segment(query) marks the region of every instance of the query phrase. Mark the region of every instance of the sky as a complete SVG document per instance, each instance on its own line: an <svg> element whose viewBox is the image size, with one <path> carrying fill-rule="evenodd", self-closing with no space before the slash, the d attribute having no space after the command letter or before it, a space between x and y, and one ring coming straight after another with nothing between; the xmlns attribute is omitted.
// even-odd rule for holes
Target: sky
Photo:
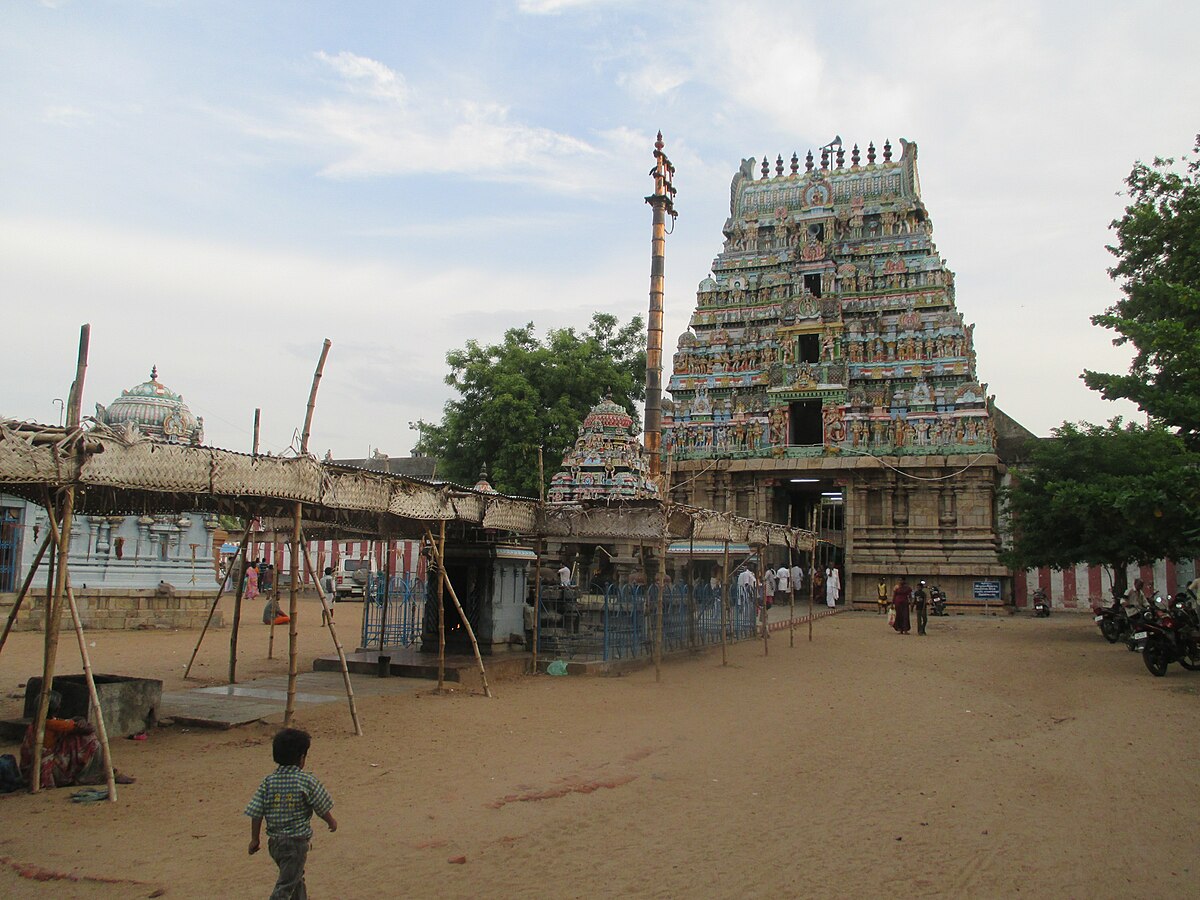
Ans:
<svg viewBox="0 0 1200 900"><path fill-rule="evenodd" d="M1039 435L1062 422L1140 416L1132 405L1105 402L1078 379L1083 368L1124 373L1130 354L1088 321L1121 297L1106 271L1123 182L1135 161L1188 153L1200 128L1200 4L1128 2L658 2L527 0L450 3L184 0L7 0L0 11L0 291L4 340L0 366L0 415L57 424L73 376L80 325L92 325L84 413L157 372L204 419L208 444L248 452L255 408L262 408L262 449L279 453L295 446L323 339L333 341L318 396L310 450L342 457L409 453L417 420L438 421L447 398L445 354L469 341L496 342L509 327L583 328L598 309L627 320L649 309L651 148L660 128L676 171L678 220L666 248L665 347L668 361L721 243L731 180L742 158L800 154L841 136L846 145L916 140L922 189L938 249L956 274L958 308L975 327L978 373L1000 408Z"/></svg>

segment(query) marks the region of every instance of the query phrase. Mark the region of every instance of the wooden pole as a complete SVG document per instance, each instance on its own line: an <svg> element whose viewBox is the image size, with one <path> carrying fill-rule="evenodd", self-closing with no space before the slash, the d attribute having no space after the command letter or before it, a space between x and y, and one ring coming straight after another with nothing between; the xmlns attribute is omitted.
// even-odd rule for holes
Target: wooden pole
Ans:
<svg viewBox="0 0 1200 900"><path fill-rule="evenodd" d="M816 530L817 515L815 505L810 515L810 552L811 570L809 580L809 605L808 628L808 639L811 643L813 639L813 623L815 612L814 607L816 556L817 547Z"/></svg>
<svg viewBox="0 0 1200 900"><path fill-rule="evenodd" d="M294 504L289 567L290 578L289 593L289 660L287 690L284 720L284 727L291 727L294 718L296 687L298 672L298 597L300 575L299 554L302 513L302 503L298 501Z"/></svg>
<svg viewBox="0 0 1200 900"><path fill-rule="evenodd" d="M539 658L541 591L541 568L545 545L544 537L541 533L541 523L545 516L544 495L544 466L543 445L538 446L539 496L539 525L536 537L535 564L534 609L532 658L531 665L533 674L538 674Z"/></svg>
<svg viewBox="0 0 1200 900"><path fill-rule="evenodd" d="M692 521L689 536L689 548L686 580L688 620L688 646L693 646L697 645L696 634L696 618L695 591L696 579L694 569L694 522Z"/></svg>
<svg viewBox="0 0 1200 900"><path fill-rule="evenodd" d="M760 599L762 614L762 636L764 652L764 656L769 655L768 605L765 591L766 587L765 570L765 545L758 545L758 554L760 562L760 571L764 574L760 586Z"/></svg>
<svg viewBox="0 0 1200 900"><path fill-rule="evenodd" d="M239 559L245 560L247 548L251 532L251 526L248 520L237 552L227 567L210 608L206 621L188 664L185 668L184 679L188 678L205 635L210 625L216 609L226 585L234 570ZM239 593L241 581L239 577Z"/></svg>
<svg viewBox="0 0 1200 900"><path fill-rule="evenodd" d="M36 574L37 569L47 550L53 543L49 530L40 545L20 590L14 601L13 607L6 622L3 632L0 636L0 651L1 651L15 623L19 610Z"/></svg>
<svg viewBox="0 0 1200 900"><path fill-rule="evenodd" d="M323 610L326 614L323 618L328 628L337 652L346 691L350 712L356 735L360 737L363 733L357 712L355 699L347 661L343 646L339 639L333 619L333 614L323 590L318 590ZM301 540L304 544L303 555L304 563L310 577L315 583L319 584L313 564L308 552L307 544L302 536ZM368 601L364 597L364 604Z"/></svg>
<svg viewBox="0 0 1200 900"><path fill-rule="evenodd" d="M78 608L71 585L69 571L66 572L66 596L78 644L89 697L89 703L102 751L102 757L105 767L109 802L115 802L117 798L117 791L110 745L96 687ZM59 540L59 530L52 510L48 509L49 533Z"/></svg>
<svg viewBox="0 0 1200 900"><path fill-rule="evenodd" d="M287 695L284 720L285 727L290 726L294 717L296 685L298 674L298 610L300 565L299 560L303 503L298 501L294 504L290 567L289 614L289 665ZM325 363L331 346L331 340L325 339L312 381L301 438L300 457L307 456L316 398Z"/></svg>
<svg viewBox="0 0 1200 900"><path fill-rule="evenodd" d="M728 612L728 595L731 582L729 570L729 541L727 537L724 542L723 564L720 605L720 627L722 662L722 666L727 666L727 643L726 632Z"/></svg>
<svg viewBox="0 0 1200 900"><path fill-rule="evenodd" d="M444 691L445 657L445 624L444 591L447 581L443 556L445 539L445 520L439 523L439 534L440 546L434 543L431 532L427 529L426 535L438 564L439 576L437 592L438 606L438 692Z"/></svg>
<svg viewBox="0 0 1200 900"><path fill-rule="evenodd" d="M34 741L30 790L37 793L41 788L41 770L46 722L53 682L66 583L75 495L74 484L69 484L63 492L57 552L58 568L54 582L53 597L47 596L47 618L41 690L34 721ZM91 325L86 324L81 327L76 375L70 391L66 427L69 434L79 430L83 387L87 364ZM73 447L72 453L80 454L84 451L81 438ZM47 512L53 517L53 503L48 503Z"/></svg>
<svg viewBox="0 0 1200 900"><path fill-rule="evenodd" d="M792 570L794 566L794 551L790 540L788 546L789 590L789 647L794 649L795 615L795 578Z"/></svg>
<svg viewBox="0 0 1200 900"><path fill-rule="evenodd" d="M230 642L230 657L228 671L228 680L230 684L236 683L237 642L240 627L241 609L244 586L247 579L239 577L235 592L234 605ZM250 565L247 563L244 567L247 573Z"/></svg>
<svg viewBox="0 0 1200 900"><path fill-rule="evenodd" d="M662 532L659 543L658 581L654 650L655 677L657 682L661 682L661 668L663 653L664 600L668 538L667 534L669 522L670 490L670 466L668 460L668 467L660 482L660 488L663 501L663 513Z"/></svg>
<svg viewBox="0 0 1200 900"><path fill-rule="evenodd" d="M272 571L272 581L271 592L268 598L271 605L271 612L268 623L269 627L268 660L273 659L273 653L276 612L278 608L278 590L279 572ZM252 456L258 457L260 448L260 434L261 408L256 408L254 413L253 430ZM271 545L271 566L275 559L276 538L273 534ZM237 629L235 625L233 641L236 640ZM235 611L235 622L239 621L237 611Z"/></svg>
<svg viewBox="0 0 1200 900"><path fill-rule="evenodd" d="M272 603L272 609L270 618L269 633L268 659L274 659L273 654L275 622L279 608L278 602L279 592L279 573L273 570L272 589L271 599ZM274 551L276 541L272 540L272 551ZM276 558L272 553L272 559Z"/></svg>
<svg viewBox="0 0 1200 900"><path fill-rule="evenodd" d="M381 656L385 647L386 627L388 618L392 577L392 561L391 542L389 541L385 551L386 556L384 593L381 611L379 650ZM364 596L364 616L366 607L366 600Z"/></svg>
<svg viewBox="0 0 1200 900"><path fill-rule="evenodd" d="M488 698L492 697L478 643L473 629L457 596L453 585L445 575L446 568L442 554L444 547L444 520L442 521L443 533L442 539L443 547L437 551L439 564L443 575L442 579L461 620L472 646L480 674L484 693ZM432 534L427 530L427 535L432 541Z"/></svg>

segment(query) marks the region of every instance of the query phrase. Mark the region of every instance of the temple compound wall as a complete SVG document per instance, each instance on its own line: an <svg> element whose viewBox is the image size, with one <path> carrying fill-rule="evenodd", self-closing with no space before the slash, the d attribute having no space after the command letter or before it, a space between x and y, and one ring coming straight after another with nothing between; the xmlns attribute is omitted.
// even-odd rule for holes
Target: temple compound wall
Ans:
<svg viewBox="0 0 1200 900"><path fill-rule="evenodd" d="M699 288L689 330L679 338L668 388L673 398L664 414L664 441L676 500L804 527L815 524L825 540L815 564L841 566L846 598L873 603L878 577L933 580L957 602L970 603L986 581L1012 602L1012 573L1001 563L997 492L1005 475L1005 447L1031 435L998 410L977 375L973 330L956 307L955 280L933 243L931 220L920 195L916 143L901 140L901 155L894 159L890 143L848 153L837 143L815 157L767 160L746 159L733 179L723 247Z"/></svg>

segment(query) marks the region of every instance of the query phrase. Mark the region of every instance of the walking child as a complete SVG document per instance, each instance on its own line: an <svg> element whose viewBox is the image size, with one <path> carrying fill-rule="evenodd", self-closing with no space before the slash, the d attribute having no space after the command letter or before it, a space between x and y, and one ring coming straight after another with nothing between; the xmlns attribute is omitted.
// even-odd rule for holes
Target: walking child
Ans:
<svg viewBox="0 0 1200 900"><path fill-rule="evenodd" d="M272 747L276 770L264 778L244 812L251 817L250 855L260 850L260 836L263 819L267 822L268 852L279 868L278 879L270 896L271 900L303 900L307 897L304 877L306 860L312 835L311 818L314 813L326 823L331 833L337 830L337 821L330 812L333 802L318 778L303 770L312 740L308 732L285 727L275 735Z"/></svg>

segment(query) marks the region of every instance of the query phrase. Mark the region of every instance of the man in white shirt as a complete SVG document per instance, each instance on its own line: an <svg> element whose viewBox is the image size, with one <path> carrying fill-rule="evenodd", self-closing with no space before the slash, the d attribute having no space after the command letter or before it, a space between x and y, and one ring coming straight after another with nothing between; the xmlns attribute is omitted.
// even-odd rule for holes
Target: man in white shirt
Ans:
<svg viewBox="0 0 1200 900"><path fill-rule="evenodd" d="M571 568L564 562L558 571L559 581L561 587L569 587L571 584Z"/></svg>
<svg viewBox="0 0 1200 900"><path fill-rule="evenodd" d="M801 595L804 583L803 576L803 568L798 565L793 565L790 570L791 580L791 585L797 595Z"/></svg>
<svg viewBox="0 0 1200 900"><path fill-rule="evenodd" d="M791 573L789 568L785 565L781 565L776 573L776 604L783 604L788 603L790 599L790 593Z"/></svg>
<svg viewBox="0 0 1200 900"><path fill-rule="evenodd" d="M738 594L737 599L739 603L754 603L757 595L758 584L757 579L752 568L753 564L748 563L739 575L737 580Z"/></svg>

